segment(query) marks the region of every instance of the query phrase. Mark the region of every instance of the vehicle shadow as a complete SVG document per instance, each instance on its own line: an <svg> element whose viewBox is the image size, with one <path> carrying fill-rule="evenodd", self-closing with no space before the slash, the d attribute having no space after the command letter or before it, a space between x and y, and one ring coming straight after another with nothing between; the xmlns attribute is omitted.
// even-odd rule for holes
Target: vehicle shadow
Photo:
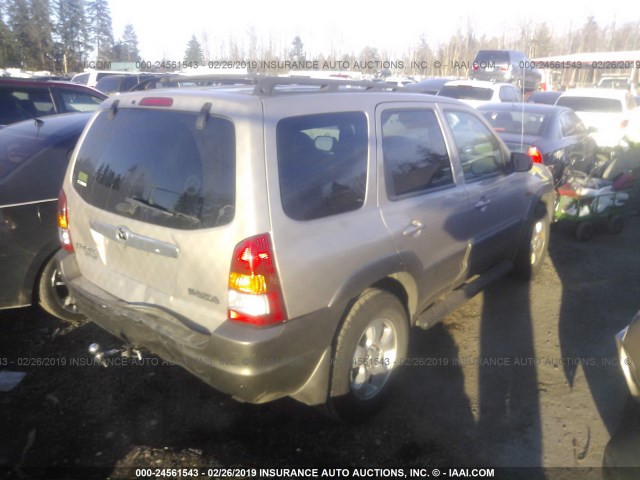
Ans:
<svg viewBox="0 0 640 480"><path fill-rule="evenodd" d="M620 369L614 335L630 322L639 305L629 303L628 299L634 296L628 289L636 290L636 297L640 296L640 286L637 280L637 272L640 267L640 258L626 253L637 251L638 217L630 217L627 221L626 231L613 237L600 228L589 242L579 242L574 238L570 229L561 228L556 231L549 252L553 265L562 285L562 291L558 327L562 365L568 385L572 390L583 375L602 421L610 435L618 428L626 390ZM579 261L580 269L574 268Z"/></svg>
<svg viewBox="0 0 640 480"><path fill-rule="evenodd" d="M493 456L494 464L511 467L541 467L543 456L541 421L537 366L531 314L529 283L508 277L486 289L483 294L483 305L480 331L479 376L479 408L478 431L481 438L488 440L487 444L500 446L498 450L488 453ZM530 478L544 478L543 471L533 470Z"/></svg>

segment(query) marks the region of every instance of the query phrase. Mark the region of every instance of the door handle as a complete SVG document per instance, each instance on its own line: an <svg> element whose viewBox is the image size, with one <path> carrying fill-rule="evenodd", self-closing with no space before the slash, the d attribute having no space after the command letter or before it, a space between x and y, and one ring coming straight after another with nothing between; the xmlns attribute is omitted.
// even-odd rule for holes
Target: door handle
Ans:
<svg viewBox="0 0 640 480"><path fill-rule="evenodd" d="M475 204L475 208L483 212L484 212L491 203L491 200L486 198L487 197L483 197Z"/></svg>
<svg viewBox="0 0 640 480"><path fill-rule="evenodd" d="M420 233L425 227L423 223L418 220L414 220L409 224L411 225L407 226L403 232L404 237L405 236L414 236Z"/></svg>

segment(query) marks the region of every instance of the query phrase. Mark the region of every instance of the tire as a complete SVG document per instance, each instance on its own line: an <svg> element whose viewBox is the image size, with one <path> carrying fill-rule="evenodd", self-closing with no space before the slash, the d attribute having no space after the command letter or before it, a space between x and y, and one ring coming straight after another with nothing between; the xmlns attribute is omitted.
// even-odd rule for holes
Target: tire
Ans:
<svg viewBox="0 0 640 480"><path fill-rule="evenodd" d="M514 268L515 273L520 277L526 280L533 278L541 268L547 255L549 242L550 228L550 219L545 208L541 206L538 212L537 219L530 221L525 235L522 240L516 256Z"/></svg>
<svg viewBox="0 0 640 480"><path fill-rule="evenodd" d="M575 234L578 241L586 241L592 238L595 228L594 224L589 221L584 221L586 222L581 222L577 225Z"/></svg>
<svg viewBox="0 0 640 480"><path fill-rule="evenodd" d="M48 259L43 269L38 280L38 298L40 306L48 313L68 323L74 324L78 324L85 320L84 316L80 314L75 304L70 302L69 292L63 280L54 255Z"/></svg>
<svg viewBox="0 0 640 480"><path fill-rule="evenodd" d="M399 299L389 292L377 289L369 289L362 294L350 310L337 336L332 366L330 392L327 407L328 412L334 419L346 423L357 424L362 423L381 408L388 396L398 369L407 353L409 329L406 311Z"/></svg>
<svg viewBox="0 0 640 480"><path fill-rule="evenodd" d="M607 226L607 230L609 234L614 235L620 234L624 228L624 218L620 215L613 215L608 221Z"/></svg>

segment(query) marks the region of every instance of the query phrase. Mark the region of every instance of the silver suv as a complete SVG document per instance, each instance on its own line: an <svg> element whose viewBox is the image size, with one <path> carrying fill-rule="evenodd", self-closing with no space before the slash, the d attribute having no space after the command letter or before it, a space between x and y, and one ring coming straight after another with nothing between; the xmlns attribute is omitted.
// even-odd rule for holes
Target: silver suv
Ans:
<svg viewBox="0 0 640 480"><path fill-rule="evenodd" d="M373 413L385 399L398 367L405 363L411 326L428 328L487 284L513 268L528 278L540 267L546 252L553 189L549 173L524 154L510 153L479 113L453 99L395 92L371 83L304 79L256 78L253 85L129 93L106 103L90 122L70 163L59 201L60 236L64 250L58 258L72 296L84 314L133 348L144 348L187 369L212 386L242 401L261 403L288 396L310 405L324 405L337 418L357 423Z"/></svg>

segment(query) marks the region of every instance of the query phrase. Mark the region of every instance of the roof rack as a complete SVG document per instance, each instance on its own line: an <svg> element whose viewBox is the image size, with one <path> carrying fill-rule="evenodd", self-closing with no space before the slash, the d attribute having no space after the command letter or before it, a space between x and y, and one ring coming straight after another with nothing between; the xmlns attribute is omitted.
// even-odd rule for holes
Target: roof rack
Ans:
<svg viewBox="0 0 640 480"><path fill-rule="evenodd" d="M383 83L385 82L364 81L334 78L326 79L306 77L282 77L246 74L204 74L202 75L164 75L160 77L160 82L192 81L203 86L225 86L239 85L254 86L253 95L260 96L272 96L278 94L351 91L395 91L401 88L397 86Z"/></svg>

